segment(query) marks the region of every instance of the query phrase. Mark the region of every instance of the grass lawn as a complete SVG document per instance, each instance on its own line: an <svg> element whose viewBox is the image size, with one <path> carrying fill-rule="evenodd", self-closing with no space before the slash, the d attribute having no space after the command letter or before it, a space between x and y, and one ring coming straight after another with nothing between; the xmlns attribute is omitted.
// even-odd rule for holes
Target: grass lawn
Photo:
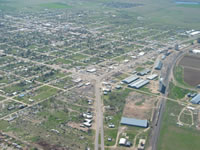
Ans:
<svg viewBox="0 0 200 150"><path fill-rule="evenodd" d="M148 93L151 93L150 89L146 87L142 87L141 89L140 87L140 90Z"/></svg>
<svg viewBox="0 0 200 150"><path fill-rule="evenodd" d="M180 117L180 121L187 124L191 125L192 123L192 116L189 114L182 113Z"/></svg>
<svg viewBox="0 0 200 150"><path fill-rule="evenodd" d="M1 96L0 97L0 101L4 100L6 98Z"/></svg>
<svg viewBox="0 0 200 150"><path fill-rule="evenodd" d="M58 64L72 64L74 62L72 61L67 59L61 58L59 58L55 60L55 63Z"/></svg>
<svg viewBox="0 0 200 150"><path fill-rule="evenodd" d="M169 94L169 98L176 99L181 99L185 97L185 95L191 92L190 90L184 89L174 85L172 82L170 82L169 87L170 90Z"/></svg>
<svg viewBox="0 0 200 150"><path fill-rule="evenodd" d="M116 129L112 129L104 128L104 133L106 133L104 137L104 140L105 146L111 146L115 144L117 136L118 130L119 129L114 128ZM108 141L108 138L112 138L112 141Z"/></svg>
<svg viewBox="0 0 200 150"><path fill-rule="evenodd" d="M36 101L40 101L48 98L56 94L58 94L56 93L60 90L47 86L43 86L33 92L28 93L28 94L23 97L15 97L15 99L22 101L29 104L30 103L32 103L29 101L30 99Z"/></svg>
<svg viewBox="0 0 200 150"><path fill-rule="evenodd" d="M198 150L200 146L199 140L200 136L200 133L194 130L187 129L176 126L168 125L163 132L165 134L160 140L159 147L158 145L158 150L193 150Z"/></svg>
<svg viewBox="0 0 200 150"><path fill-rule="evenodd" d="M131 58L128 56L123 55L123 56L118 57L114 59L115 61L120 62L124 61L125 60L129 60Z"/></svg>
<svg viewBox="0 0 200 150"><path fill-rule="evenodd" d="M138 67L134 70L138 72L139 72L145 69L146 68L140 67Z"/></svg>
<svg viewBox="0 0 200 150"><path fill-rule="evenodd" d="M116 79L121 80L122 80L128 77L129 75L128 74L120 73L120 74L115 76Z"/></svg>
<svg viewBox="0 0 200 150"><path fill-rule="evenodd" d="M71 59L77 61L79 61L83 59L86 59L88 56L81 54L77 54L79 53L75 54L73 54L73 55L68 57Z"/></svg>

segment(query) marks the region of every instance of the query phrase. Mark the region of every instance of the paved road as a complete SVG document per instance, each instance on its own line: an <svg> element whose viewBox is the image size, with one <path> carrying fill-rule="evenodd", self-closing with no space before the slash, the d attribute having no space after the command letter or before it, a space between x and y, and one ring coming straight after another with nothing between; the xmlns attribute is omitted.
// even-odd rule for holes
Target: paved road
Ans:
<svg viewBox="0 0 200 150"><path fill-rule="evenodd" d="M104 138L103 123L103 117L102 106L101 93L100 89L101 85L100 80L96 80L95 90L96 106L96 112L97 110L96 114L97 112L96 117L96 129L95 144L95 150L98 150L99 148L99 133L101 136L100 135L101 139L101 149L104 150Z"/></svg>

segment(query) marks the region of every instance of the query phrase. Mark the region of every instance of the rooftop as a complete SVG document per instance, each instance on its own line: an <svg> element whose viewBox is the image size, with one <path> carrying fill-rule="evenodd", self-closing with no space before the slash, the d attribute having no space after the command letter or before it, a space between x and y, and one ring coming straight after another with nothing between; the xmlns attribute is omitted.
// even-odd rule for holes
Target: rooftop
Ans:
<svg viewBox="0 0 200 150"><path fill-rule="evenodd" d="M137 80L138 78L139 80L139 77L135 75L131 75L133 76L130 76L122 81L128 84L132 82Z"/></svg>
<svg viewBox="0 0 200 150"><path fill-rule="evenodd" d="M200 94L198 94L193 98L192 99L190 102L194 104L200 104Z"/></svg>
<svg viewBox="0 0 200 150"><path fill-rule="evenodd" d="M131 118L122 117L122 118L120 123L124 125L135 126L146 128L148 127L148 121L146 120L142 120Z"/></svg>

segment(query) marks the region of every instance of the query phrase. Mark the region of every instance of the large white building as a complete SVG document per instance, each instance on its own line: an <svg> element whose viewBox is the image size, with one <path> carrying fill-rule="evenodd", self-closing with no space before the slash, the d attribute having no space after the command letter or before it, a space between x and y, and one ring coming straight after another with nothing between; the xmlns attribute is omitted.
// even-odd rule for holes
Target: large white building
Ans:
<svg viewBox="0 0 200 150"><path fill-rule="evenodd" d="M195 49L191 51L195 54L200 54L200 50L196 49Z"/></svg>

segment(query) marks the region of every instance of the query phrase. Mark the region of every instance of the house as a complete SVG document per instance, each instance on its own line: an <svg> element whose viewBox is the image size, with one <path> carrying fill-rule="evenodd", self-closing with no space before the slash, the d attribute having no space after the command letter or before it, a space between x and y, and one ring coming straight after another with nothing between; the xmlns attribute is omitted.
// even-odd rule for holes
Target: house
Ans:
<svg viewBox="0 0 200 150"><path fill-rule="evenodd" d="M120 138L119 145L122 146L131 147L132 145L132 143L125 138Z"/></svg>
<svg viewBox="0 0 200 150"><path fill-rule="evenodd" d="M125 138L120 138L119 145L125 145L127 141Z"/></svg>

